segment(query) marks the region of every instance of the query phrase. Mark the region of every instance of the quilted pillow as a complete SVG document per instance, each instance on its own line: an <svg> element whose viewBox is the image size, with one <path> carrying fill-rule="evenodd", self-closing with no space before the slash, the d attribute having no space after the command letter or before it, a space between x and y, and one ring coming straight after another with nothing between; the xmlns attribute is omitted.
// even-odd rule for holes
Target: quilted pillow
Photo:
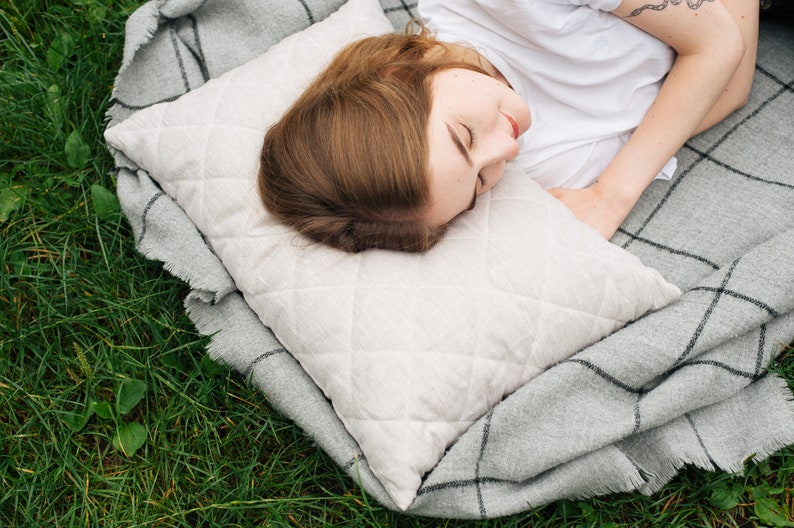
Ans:
<svg viewBox="0 0 794 528"><path fill-rule="evenodd" d="M227 268L248 303L325 392L369 464L399 507L409 507L425 473L439 461L447 447L472 423L503 398L543 370L637 318L674 300L681 292L631 254L607 242L532 181L509 167L500 185L479 199L476 209L455 219L442 243L422 255L373 250L353 255L309 242L271 218L259 203L255 179L263 134L337 50L356 37L393 31L376 0L351 0L335 14L274 46L266 54L213 80L173 102L151 106L106 131L106 141L144 169L182 206Z"/></svg>

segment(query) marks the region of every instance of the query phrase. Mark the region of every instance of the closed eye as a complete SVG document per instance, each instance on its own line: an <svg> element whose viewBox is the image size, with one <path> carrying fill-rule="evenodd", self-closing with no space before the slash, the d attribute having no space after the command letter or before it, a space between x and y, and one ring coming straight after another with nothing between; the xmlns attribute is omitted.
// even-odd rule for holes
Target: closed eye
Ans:
<svg viewBox="0 0 794 528"><path fill-rule="evenodd" d="M463 143L453 127L447 122L446 126L451 139L453 143L464 159L469 166L472 166L473 164L472 160L466 147Z"/></svg>
<svg viewBox="0 0 794 528"><path fill-rule="evenodd" d="M467 131L467 132L469 136L469 150L473 150L475 143L475 135L472 127L466 124L462 124Z"/></svg>

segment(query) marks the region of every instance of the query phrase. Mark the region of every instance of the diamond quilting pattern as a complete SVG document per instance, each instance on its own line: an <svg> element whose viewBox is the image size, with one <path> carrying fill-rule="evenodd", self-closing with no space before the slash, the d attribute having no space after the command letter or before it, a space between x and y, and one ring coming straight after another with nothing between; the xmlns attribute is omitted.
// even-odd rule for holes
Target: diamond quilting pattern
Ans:
<svg viewBox="0 0 794 528"><path fill-rule="evenodd" d="M348 255L304 241L266 216L256 198L257 161L262 135L310 77L332 53L325 35L307 38L287 40L263 56L172 102L147 109L106 132L108 141L149 172L189 215L226 267L248 303L322 389L398 506L410 505L424 473L437 463L447 446L496 403L538 373L650 310L663 306L679 295L678 290L627 252L606 242L593 230L577 222L566 208L511 166L500 185L478 201L477 209L450 225L448 238L423 256L379 251ZM306 66L292 80L272 75L294 71L294 63ZM366 19L366 31L382 27Z"/></svg>

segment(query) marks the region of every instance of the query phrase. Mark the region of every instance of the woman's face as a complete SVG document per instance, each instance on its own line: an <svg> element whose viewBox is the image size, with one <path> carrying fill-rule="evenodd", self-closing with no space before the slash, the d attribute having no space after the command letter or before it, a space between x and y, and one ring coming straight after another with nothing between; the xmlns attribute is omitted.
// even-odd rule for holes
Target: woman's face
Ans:
<svg viewBox="0 0 794 528"><path fill-rule="evenodd" d="M531 123L531 114L526 102L510 87L494 78L471 70L455 68L441 71L433 76L431 88L431 109L428 126L429 169L430 177L430 202L424 216L426 221L434 225L445 224L462 212L473 207L477 196L489 190L501 178L506 162L516 157L519 151L518 137L528 129Z"/></svg>

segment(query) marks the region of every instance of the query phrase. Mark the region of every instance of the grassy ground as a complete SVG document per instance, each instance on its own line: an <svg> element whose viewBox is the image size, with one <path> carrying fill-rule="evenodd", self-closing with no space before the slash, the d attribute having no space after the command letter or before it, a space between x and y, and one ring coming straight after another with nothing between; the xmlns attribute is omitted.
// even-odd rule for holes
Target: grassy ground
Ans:
<svg viewBox="0 0 794 528"><path fill-rule="evenodd" d="M202 349L207 339L197 334L181 309L186 286L134 252L131 234L113 196L112 163L102 144L103 120L123 44L123 22L139 2L100 0L12 0L0 3L0 312L0 527L77 526L493 526L794 526L794 447L735 476L688 470L653 498L621 494L591 501L562 501L522 515L488 522L442 522L395 514L371 502L303 433L273 410L266 399L226 369L206 360ZM789 350L781 368L787 379L794 382L794 361Z"/></svg>

